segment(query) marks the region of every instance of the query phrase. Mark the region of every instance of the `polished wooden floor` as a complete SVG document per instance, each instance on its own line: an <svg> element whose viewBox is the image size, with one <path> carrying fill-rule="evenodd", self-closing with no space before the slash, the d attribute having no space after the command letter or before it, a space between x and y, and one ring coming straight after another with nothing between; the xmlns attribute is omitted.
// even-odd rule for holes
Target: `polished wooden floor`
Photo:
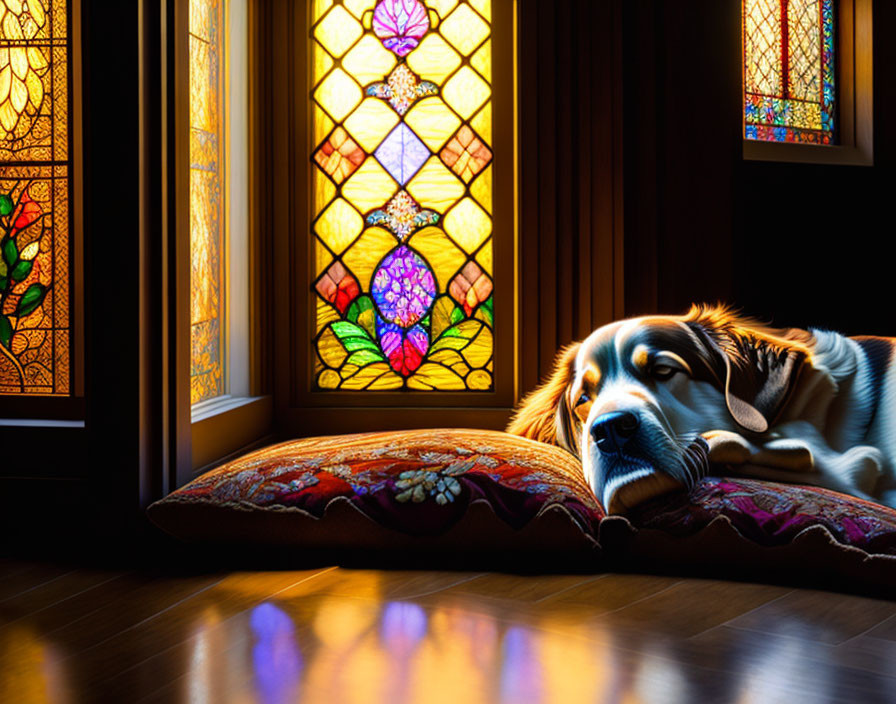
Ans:
<svg viewBox="0 0 896 704"><path fill-rule="evenodd" d="M56 702L334 702L416 702L461 704L481 702L757 702L896 702L896 601L774 585L655 575L520 575L480 572L351 569L331 566L297 571L196 571L175 576L164 571L116 570L7 559L0 561L0 703Z"/></svg>

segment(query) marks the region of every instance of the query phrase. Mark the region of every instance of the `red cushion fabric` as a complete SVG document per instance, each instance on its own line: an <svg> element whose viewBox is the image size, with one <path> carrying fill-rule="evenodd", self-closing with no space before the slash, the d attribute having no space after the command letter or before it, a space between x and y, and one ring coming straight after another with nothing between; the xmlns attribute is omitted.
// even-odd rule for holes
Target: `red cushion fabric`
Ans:
<svg viewBox="0 0 896 704"><path fill-rule="evenodd" d="M439 429L355 434L305 439L281 443L246 455L205 474L150 507L149 516L159 526L178 537L303 545L310 547L388 547L409 542L450 544L456 535L458 548L516 547L594 551L598 524L604 513L587 486L575 458L555 447L496 431Z"/></svg>

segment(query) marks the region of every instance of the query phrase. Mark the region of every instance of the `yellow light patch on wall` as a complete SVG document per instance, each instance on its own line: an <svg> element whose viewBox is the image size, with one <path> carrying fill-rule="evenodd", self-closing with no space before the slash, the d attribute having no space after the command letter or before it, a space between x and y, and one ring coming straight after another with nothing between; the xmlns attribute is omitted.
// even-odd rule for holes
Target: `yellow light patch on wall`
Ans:
<svg viewBox="0 0 896 704"><path fill-rule="evenodd" d="M314 246L314 295L317 301L315 344L314 387L320 390L489 390L493 388L492 195L491 49L490 0L346 0L317 10L319 19L311 37L312 111L312 232L320 239Z"/></svg>

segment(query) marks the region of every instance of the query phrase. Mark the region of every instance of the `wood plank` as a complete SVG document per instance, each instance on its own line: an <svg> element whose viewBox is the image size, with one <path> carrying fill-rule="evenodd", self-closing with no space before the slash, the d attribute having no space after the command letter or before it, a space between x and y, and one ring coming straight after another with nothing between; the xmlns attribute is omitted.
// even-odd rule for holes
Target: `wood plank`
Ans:
<svg viewBox="0 0 896 704"><path fill-rule="evenodd" d="M868 631L867 635L886 640L896 641L896 616L892 616Z"/></svg>
<svg viewBox="0 0 896 704"><path fill-rule="evenodd" d="M679 637L690 637L721 624L789 593L790 588L778 586L708 580L688 579L672 585L656 594L633 602L629 605L609 612L602 617L602 621L616 629L642 631Z"/></svg>
<svg viewBox="0 0 896 704"><path fill-rule="evenodd" d="M120 576L115 572L84 569L79 569L47 582L24 593L19 594L7 600L1 607L5 623L0 623L0 633L7 625L78 596Z"/></svg>
<svg viewBox="0 0 896 704"><path fill-rule="evenodd" d="M842 660L843 650L813 639L750 631L723 625L705 632L693 638L679 640L669 645L667 652L678 661L705 663L726 673L729 680L740 683L741 690L750 692L750 701L786 701L782 697L786 694L789 701L823 701L864 702L891 701L896 688L896 678L873 672L867 666L858 667Z"/></svg>
<svg viewBox="0 0 896 704"><path fill-rule="evenodd" d="M0 583L0 606L7 604L10 600L18 598L51 581L59 578L74 571L73 567L65 565L58 565L42 563L35 563L28 569L12 573Z"/></svg>
<svg viewBox="0 0 896 704"><path fill-rule="evenodd" d="M731 620L728 624L733 627L768 633L797 637L803 640L836 645L865 632L884 620L896 615L896 603L881 600L821 591L799 590Z"/></svg>

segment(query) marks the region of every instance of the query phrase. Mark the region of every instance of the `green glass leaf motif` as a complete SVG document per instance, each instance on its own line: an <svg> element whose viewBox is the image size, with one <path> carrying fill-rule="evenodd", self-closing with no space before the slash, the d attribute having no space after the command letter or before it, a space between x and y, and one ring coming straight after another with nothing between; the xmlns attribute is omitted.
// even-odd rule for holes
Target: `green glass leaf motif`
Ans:
<svg viewBox="0 0 896 704"><path fill-rule="evenodd" d="M431 313L432 320L431 335L433 339L437 339L448 328L464 319L463 309L459 307L449 295L442 295L437 298Z"/></svg>
<svg viewBox="0 0 896 704"><path fill-rule="evenodd" d="M11 272L11 276L14 281L19 282L24 280L32 270L33 263L32 261L20 260Z"/></svg>
<svg viewBox="0 0 896 704"><path fill-rule="evenodd" d="M3 257L6 263L10 266L14 266L18 258L18 250L15 241L11 238L7 238L5 243L3 245Z"/></svg>
<svg viewBox="0 0 896 704"><path fill-rule="evenodd" d="M4 346L8 346L13 332L11 324L7 316L0 314L0 343Z"/></svg>
<svg viewBox="0 0 896 704"><path fill-rule="evenodd" d="M331 328L346 350L349 354L361 351L368 351L376 356L368 361L384 361L385 359L380 350L378 345L370 336L364 328L354 323L346 321L338 321L331 324Z"/></svg>
<svg viewBox="0 0 896 704"><path fill-rule="evenodd" d="M35 283L28 287L19 302L16 308L16 316L21 317L29 314L37 308L41 303L46 293L47 289L45 286L39 283Z"/></svg>
<svg viewBox="0 0 896 704"><path fill-rule="evenodd" d="M368 295L362 295L355 300L350 306L347 312L346 316L348 320L357 324L363 328L369 335L372 339L376 337L375 306L372 298Z"/></svg>
<svg viewBox="0 0 896 704"><path fill-rule="evenodd" d="M4 216L8 215L12 212L14 208L14 204L11 198L8 194L0 194L0 216Z"/></svg>

